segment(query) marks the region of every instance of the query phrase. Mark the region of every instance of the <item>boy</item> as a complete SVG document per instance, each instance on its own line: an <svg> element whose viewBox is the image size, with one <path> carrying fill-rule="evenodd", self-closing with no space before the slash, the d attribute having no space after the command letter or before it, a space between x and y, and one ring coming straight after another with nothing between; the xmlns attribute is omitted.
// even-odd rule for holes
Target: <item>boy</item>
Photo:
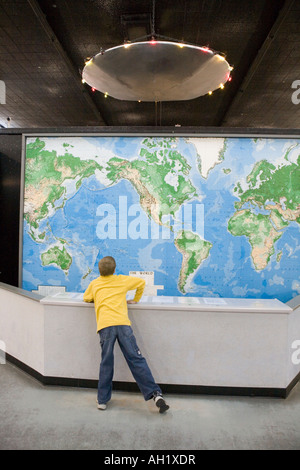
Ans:
<svg viewBox="0 0 300 470"><path fill-rule="evenodd" d="M94 302L98 332L100 337L101 353L102 351L98 387L98 409L105 410L107 404L111 398L114 367L114 357L113 352L116 339L129 367L146 401L153 398L161 414L170 409L163 398L160 387L156 384L145 359L141 354L136 342L128 315L127 303L137 303L142 296L145 286L145 281L135 277L115 274L116 263L113 257L107 256L99 260L99 268L100 276L91 282L85 292L83 298L85 302ZM137 290L133 300L126 302L126 293L131 290Z"/></svg>

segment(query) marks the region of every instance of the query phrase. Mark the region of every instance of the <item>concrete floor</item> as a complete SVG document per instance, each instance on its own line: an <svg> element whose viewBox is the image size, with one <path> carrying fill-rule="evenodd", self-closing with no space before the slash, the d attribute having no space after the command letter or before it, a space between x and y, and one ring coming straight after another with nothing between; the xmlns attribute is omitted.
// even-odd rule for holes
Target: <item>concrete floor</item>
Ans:
<svg viewBox="0 0 300 470"><path fill-rule="evenodd" d="M114 392L112 401L106 411L98 411L96 407L96 391L92 389L85 389L45 386L10 363L0 364L0 449L5 450L76 450L182 450L250 450L300 449L300 382L292 391L287 399L273 398L211 396L199 395L167 395L166 399L170 405L170 410L164 415L159 414L153 402L145 402L139 393Z"/></svg>

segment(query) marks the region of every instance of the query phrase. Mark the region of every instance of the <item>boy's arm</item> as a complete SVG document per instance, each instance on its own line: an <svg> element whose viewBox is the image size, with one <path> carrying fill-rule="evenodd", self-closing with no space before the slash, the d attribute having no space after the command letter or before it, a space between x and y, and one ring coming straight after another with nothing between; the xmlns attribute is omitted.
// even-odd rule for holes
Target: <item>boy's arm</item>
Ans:
<svg viewBox="0 0 300 470"><path fill-rule="evenodd" d="M145 280L138 278L130 276L129 279L129 286L130 286L128 290L132 290L136 289L135 295L133 299L134 300L130 300L126 303L137 303L141 298L143 294L145 287Z"/></svg>
<svg viewBox="0 0 300 470"><path fill-rule="evenodd" d="M91 284L90 284L84 293L83 298L84 301L87 302L93 302L94 300L93 293L92 289Z"/></svg>

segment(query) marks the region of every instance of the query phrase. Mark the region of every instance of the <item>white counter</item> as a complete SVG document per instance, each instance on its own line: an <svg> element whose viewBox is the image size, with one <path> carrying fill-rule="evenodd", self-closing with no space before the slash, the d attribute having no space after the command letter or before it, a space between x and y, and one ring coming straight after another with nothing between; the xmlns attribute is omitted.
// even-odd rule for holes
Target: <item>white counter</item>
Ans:
<svg viewBox="0 0 300 470"><path fill-rule="evenodd" d="M218 393L286 396L299 378L300 365L292 362L292 343L300 339L300 297L286 304L274 299L224 299L180 297L143 297L139 304L129 306L129 314L138 344L150 367L157 382L167 391L184 391L196 393ZM82 294L72 293L59 294L42 298L35 297L19 289L0 284L0 339L5 343L7 356L20 364L26 365L28 370L37 373L37 377L45 383L95 386L98 378L100 355L99 339L96 330L94 306L83 302ZM115 386L120 388L135 382L117 345L115 357Z"/></svg>
<svg viewBox="0 0 300 470"><path fill-rule="evenodd" d="M181 297L159 296L154 297L148 296L143 296L139 303L129 305L130 309L146 310L150 308L152 310L168 310L191 311L228 312L237 311L247 313L255 312L264 313L289 313L293 309L276 299L254 299L232 298ZM40 301L46 305L63 305L71 306L86 305L83 300L83 293L66 293L60 293L50 296L45 297ZM132 297L129 293L128 298Z"/></svg>

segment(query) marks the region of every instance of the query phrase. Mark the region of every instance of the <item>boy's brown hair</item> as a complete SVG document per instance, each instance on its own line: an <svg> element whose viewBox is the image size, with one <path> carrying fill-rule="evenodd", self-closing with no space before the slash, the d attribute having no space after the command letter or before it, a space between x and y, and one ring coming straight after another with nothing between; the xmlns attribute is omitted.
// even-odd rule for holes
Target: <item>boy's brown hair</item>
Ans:
<svg viewBox="0 0 300 470"><path fill-rule="evenodd" d="M114 274L116 266L116 262L114 258L110 256L106 256L99 261L98 265L99 271L101 276L106 276Z"/></svg>

